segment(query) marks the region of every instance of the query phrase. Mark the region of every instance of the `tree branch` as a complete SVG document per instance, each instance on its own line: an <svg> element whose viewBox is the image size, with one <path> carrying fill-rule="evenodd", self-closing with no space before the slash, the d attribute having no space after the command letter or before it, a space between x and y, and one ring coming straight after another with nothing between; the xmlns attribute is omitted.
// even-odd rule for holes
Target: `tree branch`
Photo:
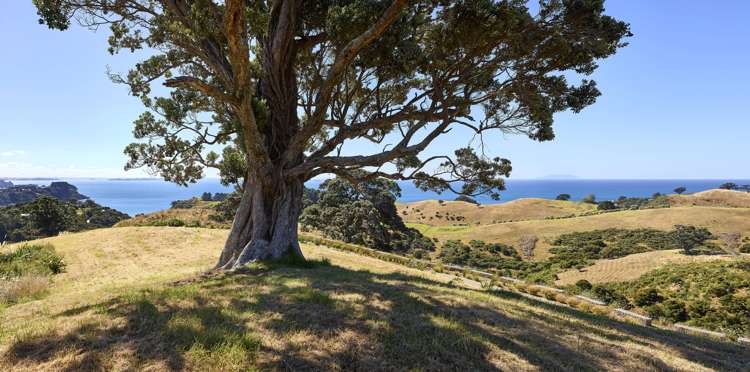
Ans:
<svg viewBox="0 0 750 372"><path fill-rule="evenodd" d="M285 158L290 160L304 151L305 143L322 128L324 117L330 102L334 87L347 67L363 48L367 46L383 34L396 19L407 4L407 0L394 0L378 21L362 34L349 42L336 57L316 97L315 109L311 118L302 129L293 138L289 147L285 152Z"/></svg>

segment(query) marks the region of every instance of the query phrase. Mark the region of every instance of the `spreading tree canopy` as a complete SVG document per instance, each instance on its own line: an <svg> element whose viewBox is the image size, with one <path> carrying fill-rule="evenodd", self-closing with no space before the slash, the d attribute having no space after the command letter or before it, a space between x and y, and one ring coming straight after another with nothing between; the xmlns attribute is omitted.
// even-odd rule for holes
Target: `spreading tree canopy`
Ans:
<svg viewBox="0 0 750 372"><path fill-rule="evenodd" d="M542 0L532 6L521 0L319 0L34 0L42 24L64 31L73 23L92 28L109 27L109 52L136 51L150 55L125 75L111 74L114 81L128 85L132 94L141 98L146 110L135 122L134 136L138 141L124 150L130 159L126 168L149 167L170 181L185 185L202 177L205 168L218 168L226 182L237 184L244 192L231 232L217 268L238 267L251 260L300 254L296 233L304 181L321 174L334 174L354 182L381 177L396 180L412 180L423 190L451 190L467 195L488 193L496 198L511 168L509 160L484 155L494 133L522 134L539 141L552 140L554 113L570 110L576 112L593 103L599 94L594 81L585 78L596 70L598 61L615 53L629 34L628 25L604 14L604 0ZM458 127L473 134L452 154L420 156L435 140ZM166 94L155 94L154 84L166 85Z"/></svg>

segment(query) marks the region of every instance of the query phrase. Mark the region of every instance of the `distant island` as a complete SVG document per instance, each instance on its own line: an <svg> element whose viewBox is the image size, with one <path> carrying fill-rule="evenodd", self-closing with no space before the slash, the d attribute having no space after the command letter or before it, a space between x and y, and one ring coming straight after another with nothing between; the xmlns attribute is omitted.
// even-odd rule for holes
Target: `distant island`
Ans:
<svg viewBox="0 0 750 372"><path fill-rule="evenodd" d="M31 185L13 185L13 183L7 181L3 181L2 185L6 185L10 184L10 186L0 187L0 206L4 206L31 202L41 197L50 197L65 201L73 201L89 199L87 196L80 194L75 186L66 182L52 182L49 186Z"/></svg>

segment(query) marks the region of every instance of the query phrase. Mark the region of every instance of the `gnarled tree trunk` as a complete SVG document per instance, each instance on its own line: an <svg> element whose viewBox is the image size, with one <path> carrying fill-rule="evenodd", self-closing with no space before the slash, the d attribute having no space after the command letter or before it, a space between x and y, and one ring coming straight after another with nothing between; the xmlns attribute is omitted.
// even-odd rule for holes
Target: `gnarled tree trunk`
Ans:
<svg viewBox="0 0 750 372"><path fill-rule="evenodd" d="M263 178L255 176L248 178L229 236L216 267L221 270L235 269L255 260L266 260L277 259L287 255L295 255L304 258L298 242L297 230L298 218L302 208L303 180L286 180L276 177Z"/></svg>

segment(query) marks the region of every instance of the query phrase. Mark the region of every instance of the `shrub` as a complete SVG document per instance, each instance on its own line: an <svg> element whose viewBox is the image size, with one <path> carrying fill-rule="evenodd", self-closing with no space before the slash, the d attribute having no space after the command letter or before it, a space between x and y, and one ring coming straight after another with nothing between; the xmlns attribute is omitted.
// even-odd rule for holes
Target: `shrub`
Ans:
<svg viewBox="0 0 750 372"><path fill-rule="evenodd" d="M696 228L695 226L675 225L675 228L672 234L673 241L676 246L683 250L684 254L691 255L697 254L702 250L698 249L708 240L712 238L711 232L704 228Z"/></svg>
<svg viewBox="0 0 750 372"><path fill-rule="evenodd" d="M651 288L649 289L641 290L635 295L634 300L634 304L641 307L648 306L658 303L663 301L663 297L661 297L655 289Z"/></svg>
<svg viewBox="0 0 750 372"><path fill-rule="evenodd" d="M680 322L684 321L688 319L687 315L687 311L684 303L678 300L672 299L664 301L661 307L663 317L673 322Z"/></svg>
<svg viewBox="0 0 750 372"><path fill-rule="evenodd" d="M603 201L599 203L597 207L598 210L612 210L617 209L617 207L614 202L608 201Z"/></svg>
<svg viewBox="0 0 750 372"><path fill-rule="evenodd" d="M750 243L743 244L739 251L742 253L750 253Z"/></svg>
<svg viewBox="0 0 750 372"><path fill-rule="evenodd" d="M582 301L578 303L579 304L575 307L579 310L586 312L590 312L593 306L590 303Z"/></svg>
<svg viewBox="0 0 750 372"><path fill-rule="evenodd" d="M718 187L721 189L729 190L733 190L737 189L737 184L736 184L732 182L727 182L722 184Z"/></svg>
<svg viewBox="0 0 750 372"><path fill-rule="evenodd" d="M601 306L592 306L591 311L594 314L603 316L609 314L610 312L609 308Z"/></svg>
<svg viewBox="0 0 750 372"><path fill-rule="evenodd" d="M583 279L576 281L575 285L579 290L583 291L587 291L592 289L592 284L588 281L584 279Z"/></svg>
<svg viewBox="0 0 750 372"><path fill-rule="evenodd" d="M178 200L171 202L171 207L175 209L190 209L194 207L198 204L199 199L197 198L191 198L193 199L182 200Z"/></svg>
<svg viewBox="0 0 750 372"><path fill-rule="evenodd" d="M181 227L186 226L186 222L178 218L172 218L164 219L155 221L150 224L153 226L160 226L177 227Z"/></svg>
<svg viewBox="0 0 750 372"><path fill-rule="evenodd" d="M571 199L571 195L569 194L559 194L558 196L557 194L556 200L567 201Z"/></svg>
<svg viewBox="0 0 750 372"><path fill-rule="evenodd" d="M594 194L589 194L582 199L582 202L591 204L595 204L596 202L596 198Z"/></svg>
<svg viewBox="0 0 750 372"><path fill-rule="evenodd" d="M0 254L0 279L5 279L30 275L52 275L64 272L66 264L62 258L56 254L52 245L24 245L9 253L4 254Z"/></svg>

